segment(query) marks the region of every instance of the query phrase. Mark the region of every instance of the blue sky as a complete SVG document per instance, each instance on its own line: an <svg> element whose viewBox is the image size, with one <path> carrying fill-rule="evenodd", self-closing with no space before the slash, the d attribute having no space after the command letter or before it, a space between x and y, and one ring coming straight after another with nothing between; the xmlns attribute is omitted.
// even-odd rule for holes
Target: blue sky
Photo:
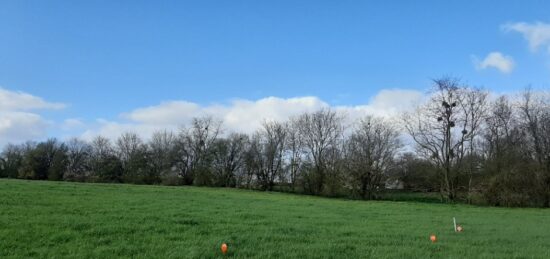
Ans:
<svg viewBox="0 0 550 259"><path fill-rule="evenodd" d="M65 107L24 108L16 111L35 114L48 125L46 135L60 136L81 133L108 123L127 124L144 123L127 115L137 110L157 107L168 102L192 103L206 109L221 106L234 106L236 99L254 102L267 97L290 98L312 96L330 106L354 106L369 105L383 89L410 89L424 92L430 85L430 79L446 75L458 76L471 85L482 86L494 92L515 92L530 84L536 88L550 88L550 38L545 38L550 22L550 1L419 1L120 1L16 1L2 0L0 4L0 87L6 91L29 94L49 103L63 103ZM62 130L62 123L69 118L82 124L80 129ZM489 60L484 59L491 53L498 53ZM0 138L10 140L8 135L2 136L0 127Z"/></svg>

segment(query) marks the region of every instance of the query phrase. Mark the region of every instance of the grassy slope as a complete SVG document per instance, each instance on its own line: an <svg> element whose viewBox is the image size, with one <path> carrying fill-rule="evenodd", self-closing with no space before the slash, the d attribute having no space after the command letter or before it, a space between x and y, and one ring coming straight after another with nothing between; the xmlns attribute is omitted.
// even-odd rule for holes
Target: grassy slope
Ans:
<svg viewBox="0 0 550 259"><path fill-rule="evenodd" d="M0 257L97 257L104 258L116 256L129 257L220 257L219 246L223 241L229 244L229 257L298 257L349 258L367 257L378 258L392 257L411 258L441 257L452 258L477 257L523 257L550 258L550 211L541 209L511 209L474 207L462 205L428 204L421 203L352 201L282 194L229 189L65 183L61 182L35 182L15 180L0 180ZM452 229L452 216L457 217L465 227L465 232L456 234ZM429 240L430 233L437 234L439 241L433 245Z"/></svg>

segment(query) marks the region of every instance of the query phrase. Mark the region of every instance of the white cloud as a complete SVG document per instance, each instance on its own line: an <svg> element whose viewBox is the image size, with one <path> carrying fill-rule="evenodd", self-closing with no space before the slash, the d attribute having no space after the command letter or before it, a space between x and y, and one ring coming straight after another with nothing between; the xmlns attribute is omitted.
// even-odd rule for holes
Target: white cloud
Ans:
<svg viewBox="0 0 550 259"><path fill-rule="evenodd" d="M46 136L46 129L50 124L39 115L32 113L12 111L0 111L0 147L10 142L16 143L39 138Z"/></svg>
<svg viewBox="0 0 550 259"><path fill-rule="evenodd" d="M484 59L480 61L477 57L473 56L473 61L476 67L476 69L481 70L489 68L494 68L498 70L503 73L508 73L512 72L515 66L514 59L510 56L506 56L499 52L490 52Z"/></svg>
<svg viewBox="0 0 550 259"><path fill-rule="evenodd" d="M372 98L368 106L371 110L372 113L376 113L385 116L389 116L394 115L399 112L406 110L412 107L423 98L423 93L416 90L396 89L385 89L380 91L377 95Z"/></svg>
<svg viewBox="0 0 550 259"><path fill-rule="evenodd" d="M381 91L369 101L369 103L365 105L349 106L337 106L336 110L346 114L350 121L356 120L366 115L371 115L389 118L396 117L402 113L409 110L417 105L425 97L422 92L414 90L396 89L386 89Z"/></svg>
<svg viewBox="0 0 550 259"><path fill-rule="evenodd" d="M546 49L550 54L550 24L539 22L533 23L519 22L517 23L509 23L502 26L502 29L507 32L511 31L520 33L523 35L524 39L528 41L530 49L534 51L538 50L541 47Z"/></svg>
<svg viewBox="0 0 550 259"><path fill-rule="evenodd" d="M70 118L64 120L60 127L62 130L67 131L78 129L85 127L85 125L80 119L74 118Z"/></svg>
<svg viewBox="0 0 550 259"><path fill-rule="evenodd" d="M152 135L153 131L165 129L170 130L177 130L178 125L164 124L146 124L148 123L122 122L109 121L102 119L98 119L95 126L92 126L80 135L85 140L91 140L95 137L99 135L109 138L114 140L119 137L122 133L127 132L133 132L137 133L143 137L147 138Z"/></svg>
<svg viewBox="0 0 550 259"><path fill-rule="evenodd" d="M26 93L18 91L11 91L6 89L0 88L0 147L10 142L14 143L46 137L46 130L52 124L36 113L27 112L30 110L57 109L62 109L66 105L59 103L51 103L46 101L39 97Z"/></svg>
<svg viewBox="0 0 550 259"><path fill-rule="evenodd" d="M188 121L194 114L200 111L200 106L194 103L183 101L170 101L168 102L163 102L159 105L146 107L144 108L139 108L129 113L121 115L125 118L137 122L164 124L167 123L184 123Z"/></svg>
<svg viewBox="0 0 550 259"><path fill-rule="evenodd" d="M61 109L65 107L65 104L59 103L52 103L44 101L42 98L35 96L19 91L11 91L6 89L0 88L0 111L23 111L27 110L48 109Z"/></svg>
<svg viewBox="0 0 550 259"><path fill-rule="evenodd" d="M324 107L330 107L327 103L316 97L309 96L307 97L299 97L286 99L274 97L268 97L256 101L244 100L237 100L232 102L231 106L225 107L218 107L219 111L223 113L223 120L225 125L232 130L246 132L252 132L258 128L264 120L274 120L281 121L308 111L314 111Z"/></svg>
<svg viewBox="0 0 550 259"><path fill-rule="evenodd" d="M123 132L128 131L136 132L146 138L156 130L166 129L177 130L179 126L189 124L193 117L209 115L222 120L224 129L231 131L250 133L258 129L264 120L284 120L302 113L330 107L340 112L345 113L350 120L357 119L368 114L387 117L398 114L413 107L424 96L421 92L413 90L391 89L381 91L370 100L368 104L352 106L331 106L326 102L317 97L311 96L290 98L268 97L257 100L236 99L227 104L215 104L202 106L198 104L186 101L175 101L163 102L158 105L141 108L122 114L121 118L125 121L116 121L98 120L95 126L85 132L82 136L87 140L99 135L115 139Z"/></svg>

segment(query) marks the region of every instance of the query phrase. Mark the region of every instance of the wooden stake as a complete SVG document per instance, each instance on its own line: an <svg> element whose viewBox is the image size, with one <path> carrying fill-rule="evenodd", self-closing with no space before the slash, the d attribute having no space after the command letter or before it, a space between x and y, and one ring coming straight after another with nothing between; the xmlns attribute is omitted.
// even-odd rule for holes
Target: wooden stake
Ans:
<svg viewBox="0 0 550 259"><path fill-rule="evenodd" d="M456 233L457 231L456 218L454 217L453 216L454 230Z"/></svg>

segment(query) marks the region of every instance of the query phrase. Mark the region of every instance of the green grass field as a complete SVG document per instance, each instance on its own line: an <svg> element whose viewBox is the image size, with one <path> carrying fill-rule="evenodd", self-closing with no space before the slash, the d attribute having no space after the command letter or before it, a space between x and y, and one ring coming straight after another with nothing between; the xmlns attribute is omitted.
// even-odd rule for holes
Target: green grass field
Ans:
<svg viewBox="0 0 550 259"><path fill-rule="evenodd" d="M183 258L193 257L210 258L222 257L219 247L225 241L230 248L226 257L282 258L429 258L550 258L550 210L496 208L412 202L354 201L285 194L230 189L71 183L10 180L0 180L0 257L95 258L128 257ZM452 216L456 216L465 229L463 233L453 233ZM438 242L433 244L428 240L431 233L437 234Z"/></svg>

